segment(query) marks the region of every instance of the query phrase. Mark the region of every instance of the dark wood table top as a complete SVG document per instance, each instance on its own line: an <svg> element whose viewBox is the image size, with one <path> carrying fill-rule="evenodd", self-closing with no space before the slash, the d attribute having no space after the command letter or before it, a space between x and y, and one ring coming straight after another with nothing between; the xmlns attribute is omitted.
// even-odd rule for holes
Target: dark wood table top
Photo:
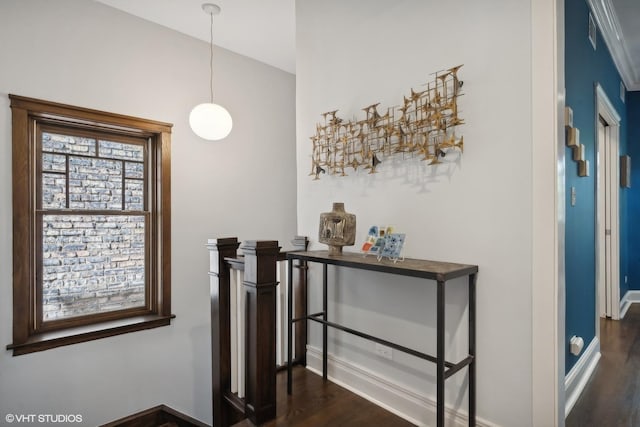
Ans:
<svg viewBox="0 0 640 427"><path fill-rule="evenodd" d="M478 272L478 266L465 264L406 258L395 261L385 258L378 260L377 256L354 252L344 252L338 255L329 255L328 251L294 251L286 253L288 259L296 259L327 264L380 272L442 281L446 281L458 277L467 276Z"/></svg>

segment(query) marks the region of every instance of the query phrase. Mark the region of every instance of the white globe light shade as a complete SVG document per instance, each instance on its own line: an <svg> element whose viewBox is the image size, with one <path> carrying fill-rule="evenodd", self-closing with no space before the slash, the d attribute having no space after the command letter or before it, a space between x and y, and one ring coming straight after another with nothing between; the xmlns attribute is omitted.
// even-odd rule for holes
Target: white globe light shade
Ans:
<svg viewBox="0 0 640 427"><path fill-rule="evenodd" d="M233 124L231 116L225 108L217 104L211 103L202 103L193 108L189 116L189 123L191 128L195 134L204 139L214 141L225 138L231 131Z"/></svg>

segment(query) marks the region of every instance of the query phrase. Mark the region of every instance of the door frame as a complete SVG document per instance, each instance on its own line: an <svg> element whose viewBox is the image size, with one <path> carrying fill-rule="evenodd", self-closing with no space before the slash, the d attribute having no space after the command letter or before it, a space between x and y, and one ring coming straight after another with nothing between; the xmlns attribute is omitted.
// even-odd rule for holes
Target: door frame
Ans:
<svg viewBox="0 0 640 427"><path fill-rule="evenodd" d="M532 78L531 94L532 100L532 204L534 208L532 214L532 320L531 377L532 426L564 426L565 412L564 367L566 342L565 335L564 231L565 227L565 159L564 126L565 88L564 73L564 0L537 0L531 2Z"/></svg>
<svg viewBox="0 0 640 427"><path fill-rule="evenodd" d="M622 120L600 84L596 82L595 89L595 129L596 135L595 142L596 174L595 185L596 209L596 337L600 338L599 321L602 314L607 314L607 305L611 306L609 312L612 319L616 320L620 319L620 285L619 280L620 272L619 197L619 144L620 122ZM611 251L609 261L609 276L611 280L611 289L607 293L604 266L606 270L605 227L605 210L609 211L611 219L610 228L610 243ZM609 125L605 128L610 150L606 150L601 144L598 126L601 116ZM608 168L604 168L606 161Z"/></svg>

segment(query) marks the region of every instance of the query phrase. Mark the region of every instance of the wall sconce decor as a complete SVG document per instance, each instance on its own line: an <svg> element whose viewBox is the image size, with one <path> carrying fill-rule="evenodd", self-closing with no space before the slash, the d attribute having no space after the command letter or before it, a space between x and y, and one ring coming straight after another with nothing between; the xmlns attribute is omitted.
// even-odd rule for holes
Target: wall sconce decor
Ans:
<svg viewBox="0 0 640 427"><path fill-rule="evenodd" d="M204 139L212 141L223 139L230 133L233 124L231 116L227 110L220 105L213 102L213 17L221 12L220 6L206 2L202 6L203 11L210 15L210 102L206 103L202 103L193 108L189 116L189 123L191 128L195 134Z"/></svg>
<svg viewBox="0 0 640 427"><path fill-rule="evenodd" d="M589 175L589 160L579 160L578 163L578 176L581 177L588 177Z"/></svg>
<svg viewBox="0 0 640 427"><path fill-rule="evenodd" d="M337 116L337 110L323 113L323 123L316 124L316 134L310 138L312 142L312 160L310 176L318 180L322 172L346 177L345 168L351 167L356 172L360 166L371 173L376 173L378 165L386 158L393 155L402 155L403 159L419 156L431 165L441 163L440 159L451 149L463 150L463 137L456 136L456 127L465 123L459 116L457 100L461 93L462 81L458 79L457 74L462 65L435 73L434 79L426 84L426 90L416 91L412 89L409 96L405 96L402 105L391 107L382 115L378 111L379 102L363 108L365 118L346 121Z"/></svg>
<svg viewBox="0 0 640 427"><path fill-rule="evenodd" d="M631 159L629 155L624 155L620 157L620 183L621 187L626 188L631 188Z"/></svg>
<svg viewBox="0 0 640 427"><path fill-rule="evenodd" d="M586 149L585 145L579 143L572 147L573 148L572 153L572 159L575 161L580 161L585 159L585 153Z"/></svg>
<svg viewBox="0 0 640 427"><path fill-rule="evenodd" d="M586 158L586 146L580 143L580 133L578 128L573 127L573 110L567 106L565 108L565 133L566 145L572 149L572 160L576 161L578 166L578 177L589 177L589 162Z"/></svg>

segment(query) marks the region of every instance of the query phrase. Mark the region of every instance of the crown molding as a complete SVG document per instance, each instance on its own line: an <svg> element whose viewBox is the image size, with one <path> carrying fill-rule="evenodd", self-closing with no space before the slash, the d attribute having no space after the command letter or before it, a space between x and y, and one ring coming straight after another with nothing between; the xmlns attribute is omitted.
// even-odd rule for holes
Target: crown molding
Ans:
<svg viewBox="0 0 640 427"><path fill-rule="evenodd" d="M589 6L597 25L608 48L615 64L627 89L631 91L640 90L640 78L636 69L635 70L629 54L625 46L620 24L613 6L610 0L587 0Z"/></svg>

